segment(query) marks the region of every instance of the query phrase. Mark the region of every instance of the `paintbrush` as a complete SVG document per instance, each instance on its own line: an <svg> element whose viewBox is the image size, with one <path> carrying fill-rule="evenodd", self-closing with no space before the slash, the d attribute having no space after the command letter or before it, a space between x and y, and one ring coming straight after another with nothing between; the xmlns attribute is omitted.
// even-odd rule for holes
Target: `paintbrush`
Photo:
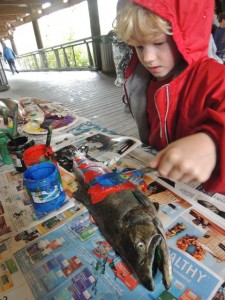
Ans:
<svg viewBox="0 0 225 300"><path fill-rule="evenodd" d="M46 147L47 148L50 146L52 134L53 127L51 126L49 126L48 129L46 141L46 145L45 143Z"/></svg>
<svg viewBox="0 0 225 300"><path fill-rule="evenodd" d="M13 137L18 135L17 129L18 123L18 103L15 103L13 111Z"/></svg>
<svg viewBox="0 0 225 300"><path fill-rule="evenodd" d="M2 112L4 125L7 125L8 127L8 117L7 110L8 109L4 108L3 107Z"/></svg>

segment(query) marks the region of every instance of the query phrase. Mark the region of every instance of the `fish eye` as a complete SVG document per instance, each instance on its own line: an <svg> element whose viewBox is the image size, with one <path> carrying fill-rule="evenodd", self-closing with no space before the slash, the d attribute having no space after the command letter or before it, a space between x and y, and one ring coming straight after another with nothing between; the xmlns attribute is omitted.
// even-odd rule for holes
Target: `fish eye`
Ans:
<svg viewBox="0 0 225 300"><path fill-rule="evenodd" d="M136 245L136 248L138 252L145 252L145 243L143 241L139 241Z"/></svg>

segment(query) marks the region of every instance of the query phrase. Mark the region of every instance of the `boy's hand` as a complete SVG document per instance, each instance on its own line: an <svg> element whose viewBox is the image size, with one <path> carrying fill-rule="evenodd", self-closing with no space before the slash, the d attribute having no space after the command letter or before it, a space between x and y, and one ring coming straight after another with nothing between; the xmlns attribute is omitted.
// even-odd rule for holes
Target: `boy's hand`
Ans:
<svg viewBox="0 0 225 300"><path fill-rule="evenodd" d="M208 134L204 133L198 133L193 135L180 139L170 144L164 149L157 154L154 160L150 162L150 166L157 169L160 176L166 177L174 181L179 181L184 183L193 182L203 183L209 179L214 168L216 164L216 146L214 142Z"/></svg>

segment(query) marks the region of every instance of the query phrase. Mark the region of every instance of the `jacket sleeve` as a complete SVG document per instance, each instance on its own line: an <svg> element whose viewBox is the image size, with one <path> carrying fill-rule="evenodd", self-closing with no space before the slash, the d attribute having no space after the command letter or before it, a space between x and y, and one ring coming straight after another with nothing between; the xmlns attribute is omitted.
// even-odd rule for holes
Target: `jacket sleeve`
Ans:
<svg viewBox="0 0 225 300"><path fill-rule="evenodd" d="M218 72L217 74L218 78L217 80L217 84L211 84L210 92L208 94L208 102L203 109L201 114L197 117L192 125L194 129L194 133L201 132L205 132L212 138L215 143L217 151L217 161L216 166L209 180L203 185L206 191L211 192L216 192L220 193L225 194L225 136L225 73L220 81Z"/></svg>
<svg viewBox="0 0 225 300"><path fill-rule="evenodd" d="M213 171L211 176L209 180L203 184L206 191L211 192L216 192L220 193L225 194L225 151L224 152L225 146L225 108L220 112L216 112L208 108L204 113L205 116L202 116L202 120L204 125L200 125L198 128L199 131L207 133L213 140L215 142L217 151L217 161L215 169ZM225 98L224 100L223 102L225 102Z"/></svg>

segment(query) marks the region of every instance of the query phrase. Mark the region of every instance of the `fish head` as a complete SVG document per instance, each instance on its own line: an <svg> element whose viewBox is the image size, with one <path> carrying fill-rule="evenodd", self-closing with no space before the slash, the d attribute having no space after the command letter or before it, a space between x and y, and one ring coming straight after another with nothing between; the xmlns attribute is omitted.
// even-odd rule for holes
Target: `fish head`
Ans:
<svg viewBox="0 0 225 300"><path fill-rule="evenodd" d="M121 231L121 237L118 243L119 250L118 251L124 259L133 270L141 282L148 290L153 291L155 287L154 282L154 277L159 269L162 274L162 278L165 288L168 290L172 282L172 269L170 256L166 241L163 233L161 224L153 209L144 208L141 205L129 211L124 217L120 225Z"/></svg>

